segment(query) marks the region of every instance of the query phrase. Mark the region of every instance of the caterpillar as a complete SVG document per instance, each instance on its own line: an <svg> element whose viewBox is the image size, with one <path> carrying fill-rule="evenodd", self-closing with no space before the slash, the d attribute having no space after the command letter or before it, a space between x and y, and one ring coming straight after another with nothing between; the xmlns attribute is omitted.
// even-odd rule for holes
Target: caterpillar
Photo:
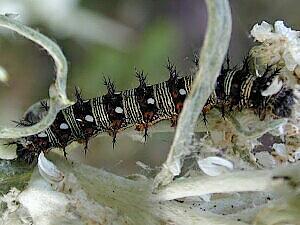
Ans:
<svg viewBox="0 0 300 225"><path fill-rule="evenodd" d="M180 76L175 65L168 60L167 67L169 74L169 79L163 82L152 85L147 84L146 76L143 71L135 71L139 84L137 88L117 92L114 83L109 79L105 79L104 83L107 88L107 92L105 95L85 100L82 96L80 91L76 87L75 92L76 103L60 111L52 125L40 133L15 140L12 144L17 144L17 155L19 159L32 163L41 152L47 152L53 148L61 148L66 156L65 148L72 142L76 141L84 144L85 152L88 147L88 143L89 139L102 132L107 132L112 138L113 147L115 146L117 134L126 128L135 126L135 129L144 133L145 141L148 135L149 128L161 120L171 120L171 126L176 126L178 117L183 107L184 101L190 91L194 75ZM202 111L203 119L206 124L207 122L205 115L213 108L218 108L224 117L227 111L246 108L252 108L262 121L268 110L277 118L291 117L293 105L295 104L293 90L285 85L284 81L280 80L279 75L281 70L268 66L263 74L259 76L250 72L250 62L249 57L244 60L242 67L238 67L230 68L229 60L226 60L217 79L215 89L208 99ZM33 125L37 121L32 121L28 115L17 125L24 126L28 126ZM41 105L47 112L48 108L46 103L42 101ZM198 67L198 59L193 60Z"/></svg>

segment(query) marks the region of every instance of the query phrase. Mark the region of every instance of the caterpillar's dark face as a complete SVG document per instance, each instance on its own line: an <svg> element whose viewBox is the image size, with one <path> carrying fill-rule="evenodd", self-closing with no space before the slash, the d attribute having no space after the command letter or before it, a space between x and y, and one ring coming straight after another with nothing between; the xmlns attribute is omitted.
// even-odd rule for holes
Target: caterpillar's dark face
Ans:
<svg viewBox="0 0 300 225"><path fill-rule="evenodd" d="M292 113L292 108L295 103L295 96L292 89L285 87L283 87L274 97L272 107L272 112L277 116L281 118L283 118L290 117Z"/></svg>
<svg viewBox="0 0 300 225"><path fill-rule="evenodd" d="M283 81L279 79L278 73L279 75L279 70L275 70L269 74L265 73L262 77L256 78L255 85L260 92L255 94L254 105L258 107L262 107L262 103L264 107L269 106L274 114L278 117L282 118L285 117L290 117L292 113L292 108L295 103L295 96L292 89L286 87ZM267 73L271 70L267 68Z"/></svg>

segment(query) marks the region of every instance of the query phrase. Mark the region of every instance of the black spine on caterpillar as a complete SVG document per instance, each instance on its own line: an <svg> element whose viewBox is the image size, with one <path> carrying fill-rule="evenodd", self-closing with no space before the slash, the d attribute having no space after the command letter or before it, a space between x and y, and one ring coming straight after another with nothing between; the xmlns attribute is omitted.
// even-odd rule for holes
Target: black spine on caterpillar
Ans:
<svg viewBox="0 0 300 225"><path fill-rule="evenodd" d="M172 81L177 81L178 77L178 74L175 64L171 62L169 58L168 57L166 68L168 69L169 73L169 81L174 80Z"/></svg>
<svg viewBox="0 0 300 225"><path fill-rule="evenodd" d="M42 100L40 103L41 107L42 110L47 112L49 109L48 102L46 100Z"/></svg>
<svg viewBox="0 0 300 225"><path fill-rule="evenodd" d="M148 135L148 128L149 124L147 124L151 121L152 117L151 111L152 112L156 112L157 110L153 100L153 104L148 104L150 103L152 98L151 97L153 94L153 89L148 87L147 84L147 77L144 73L143 71L138 71L135 67L135 73L139 83L139 87L135 88L133 93L129 96L124 103L130 103L128 102L134 99L136 100L130 111L132 111L129 113L135 114L135 118L128 114L128 118L136 124L136 129L140 131L144 131L144 138L145 142L146 142Z"/></svg>
<svg viewBox="0 0 300 225"><path fill-rule="evenodd" d="M141 70L140 72L136 67L135 70L136 77L138 80L139 84L138 88L142 89L146 88L147 84L147 75Z"/></svg>
<svg viewBox="0 0 300 225"><path fill-rule="evenodd" d="M115 87L114 83L109 80L111 79L105 79L104 84L107 88L107 94L102 97L103 104L105 109L105 113L106 113L109 120L111 122L108 128L108 132L112 137L113 149L116 143L116 137L119 130L127 125L126 121L126 117L124 113L123 104L123 97L121 91L120 93L116 93L115 91Z"/></svg>
<svg viewBox="0 0 300 225"><path fill-rule="evenodd" d="M113 138L113 146L115 145L117 133L128 127L135 126L136 130L143 131L146 140L149 127L158 122L165 119L170 120L172 127L176 125L178 115L180 114L185 99L190 90L192 82L192 76L179 77L176 67L168 60L167 68L170 76L168 80L154 85L147 85L146 78L144 72L136 70L136 76L139 82L139 86L133 89L120 92L115 92L115 85L107 78L104 83L107 87L107 94L103 96L94 98L87 100L83 99L78 89L75 91L76 103L66 108L59 112L53 124L43 132L23 138L22 141L16 141L18 149L17 153L19 158L30 161L41 151L46 152L55 147L59 147L63 149L74 140L85 144L86 151L88 140L101 132L108 132ZM264 120L265 111L268 107L278 117L289 117L291 113L294 103L294 98L293 91L283 85L280 90L270 95L261 94L268 89L278 75L279 71L270 67L260 76L254 75L249 72L249 59L245 58L243 66L239 69L235 68L230 68L228 60L227 65L223 67L219 76L217 79L216 88L209 98L203 110L203 116L215 107L222 110L222 115L225 116L225 112L236 109L247 108L252 108ZM21 122L21 125L25 126L31 124Z"/></svg>

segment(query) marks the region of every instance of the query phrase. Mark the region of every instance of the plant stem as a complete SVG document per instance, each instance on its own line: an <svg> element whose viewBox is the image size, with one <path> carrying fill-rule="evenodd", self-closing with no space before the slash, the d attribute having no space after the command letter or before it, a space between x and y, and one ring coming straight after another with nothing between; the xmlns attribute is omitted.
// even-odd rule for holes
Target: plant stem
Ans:
<svg viewBox="0 0 300 225"><path fill-rule="evenodd" d="M63 108L67 106L72 103L68 99L66 93L66 88L67 76L68 68L66 59L58 45L54 42L45 36L38 32L4 15L0 15L0 26L7 28L14 31L44 48L49 54L53 59L55 63L56 69L55 83L51 85L49 89L50 103L50 108L47 116L38 123L30 127L14 128L4 128L0 129L0 138L18 138L35 134L43 130L52 124L55 118L57 113Z"/></svg>
<svg viewBox="0 0 300 225"><path fill-rule="evenodd" d="M208 19L207 30L203 46L200 54L199 69L195 77L190 95L185 100L183 109L180 115L173 143L166 161L163 165L163 169L157 176L154 182L154 188L169 183L173 177L180 174L183 158L190 153L188 148L192 142L194 130L199 116L208 98L213 91L218 76L224 59L227 52L231 33L231 24L232 24L229 4L227 0L206 0L208 12Z"/></svg>

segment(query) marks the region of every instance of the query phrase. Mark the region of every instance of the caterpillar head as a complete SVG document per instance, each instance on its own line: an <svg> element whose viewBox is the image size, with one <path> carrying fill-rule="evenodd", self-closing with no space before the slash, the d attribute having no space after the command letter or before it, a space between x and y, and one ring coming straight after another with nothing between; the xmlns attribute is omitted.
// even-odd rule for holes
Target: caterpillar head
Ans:
<svg viewBox="0 0 300 225"><path fill-rule="evenodd" d="M287 87L282 87L280 91L274 95L274 97L272 103L272 112L277 116L286 118L291 116L292 115L293 107L295 103L295 97L294 93L292 89Z"/></svg>
<svg viewBox="0 0 300 225"><path fill-rule="evenodd" d="M283 85L283 81L278 78L280 77L276 76L277 77L273 78L272 82L268 81L267 84L268 85L266 89L261 92L262 96L267 97L267 96L271 96L276 94L282 89Z"/></svg>
<svg viewBox="0 0 300 225"><path fill-rule="evenodd" d="M287 87L283 81L281 80L279 76L271 76L266 83L265 90L261 91L261 95L266 98L272 96L271 104L272 112L273 113L277 116L281 118L286 118L291 116L293 110L292 110L295 103L295 96L292 89Z"/></svg>

